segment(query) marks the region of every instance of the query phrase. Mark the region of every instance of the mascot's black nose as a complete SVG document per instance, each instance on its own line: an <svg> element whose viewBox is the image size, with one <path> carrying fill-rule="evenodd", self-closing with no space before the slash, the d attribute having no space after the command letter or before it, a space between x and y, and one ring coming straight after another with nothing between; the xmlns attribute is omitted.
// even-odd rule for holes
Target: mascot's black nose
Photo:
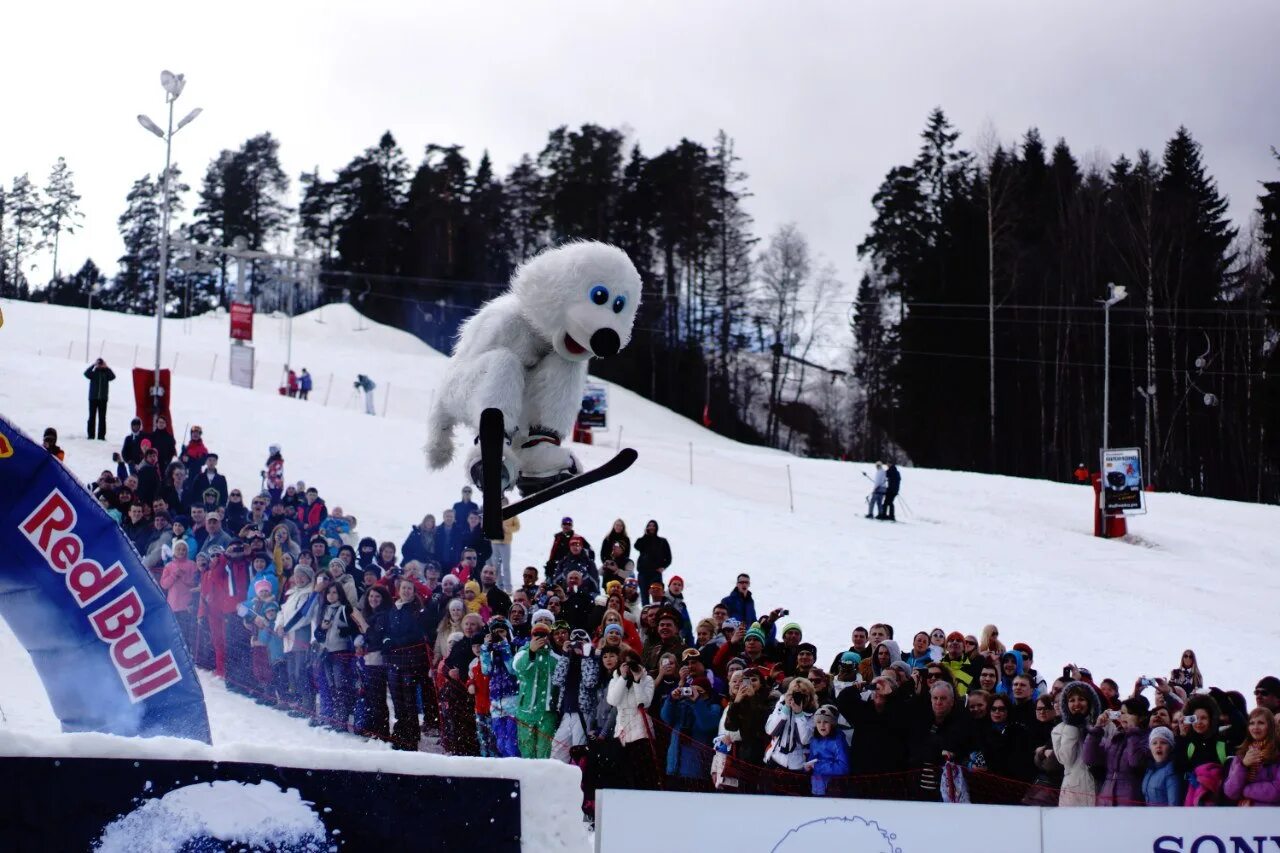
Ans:
<svg viewBox="0 0 1280 853"><path fill-rule="evenodd" d="M620 339L617 333L609 328L603 328L596 331L590 338L590 348L597 357L607 357L615 355L620 350Z"/></svg>

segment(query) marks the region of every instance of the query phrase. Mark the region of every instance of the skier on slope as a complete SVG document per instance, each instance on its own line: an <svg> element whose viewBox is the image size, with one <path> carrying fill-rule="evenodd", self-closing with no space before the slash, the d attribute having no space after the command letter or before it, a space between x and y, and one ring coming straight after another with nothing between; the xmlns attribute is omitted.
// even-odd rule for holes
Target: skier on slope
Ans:
<svg viewBox="0 0 1280 853"><path fill-rule="evenodd" d="M895 510L895 500L900 491L901 475L895 463L890 461L885 472L886 486L882 511L876 518L883 520L896 521Z"/></svg>
<svg viewBox="0 0 1280 853"><path fill-rule="evenodd" d="M357 389L363 391L365 400L365 413L371 415L375 415L375 410L373 392L376 387L376 383L366 375L362 374L358 374L357 381L352 385Z"/></svg>
<svg viewBox="0 0 1280 853"><path fill-rule="evenodd" d="M873 491L869 497L866 518L883 517L883 503L887 488L887 478L882 462L876 462L876 474L873 479Z"/></svg>
<svg viewBox="0 0 1280 853"><path fill-rule="evenodd" d="M488 302L462 326L430 418L427 455L431 468L442 469L453 457L452 427L460 422L478 431L482 411L494 407L502 412L506 437L502 461L503 490L517 484L526 495L580 472L581 466L562 440L568 435L580 406L589 358L613 356L627 344L641 296L641 280L629 258L618 248L585 240L546 250L520 267L507 292ZM467 461L468 474L480 486L480 448L476 444Z"/></svg>

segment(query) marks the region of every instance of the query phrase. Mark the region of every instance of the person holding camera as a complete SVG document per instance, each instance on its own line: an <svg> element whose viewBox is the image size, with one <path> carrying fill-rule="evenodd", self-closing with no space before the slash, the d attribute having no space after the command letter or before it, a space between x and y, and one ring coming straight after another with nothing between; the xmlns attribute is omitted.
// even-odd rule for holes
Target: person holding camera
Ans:
<svg viewBox="0 0 1280 853"><path fill-rule="evenodd" d="M1193 694L1175 718L1175 730L1178 734L1175 750L1175 762L1186 783L1185 806L1217 805L1225 777L1224 765L1227 759L1228 748L1219 731L1220 708L1210 695Z"/></svg>
<svg viewBox="0 0 1280 853"><path fill-rule="evenodd" d="M1089 729L1084 746L1084 756L1086 763L1095 768L1105 769L1106 776L1098 792L1097 805L1104 806L1134 805L1142 801L1142 781L1151 757L1149 748L1147 719L1149 715L1149 704L1145 697L1135 696L1125 700L1119 710L1104 710Z"/></svg>
<svg viewBox="0 0 1280 853"><path fill-rule="evenodd" d="M661 710L661 718L671 729L672 736L667 750L665 771L668 778L667 790L705 791L709 789L709 773L713 753L712 744L718 732L721 715L720 705L712 699L713 692L711 682L704 675L681 679L682 684L671 691Z"/></svg>
<svg viewBox="0 0 1280 853"><path fill-rule="evenodd" d="M570 761L570 749L584 745L595 733L587 716L595 714L598 703L597 690L600 668L588 632L581 628L574 628L564 645L552 676L553 695L556 699L556 710L560 715L560 723L555 733L550 758L567 763Z"/></svg>
<svg viewBox="0 0 1280 853"><path fill-rule="evenodd" d="M90 440L105 440L106 426L106 416L109 394L109 383L115 379L115 375L102 358L99 358L84 371L85 378L89 380L87 436Z"/></svg>
<svg viewBox="0 0 1280 853"><path fill-rule="evenodd" d="M615 735L622 745L624 757L624 765L629 771L631 787L638 789L655 789L658 780L650 743L651 729L646 710L654 697L654 682L636 652L628 652L609 684L606 700L616 709Z"/></svg>
<svg viewBox="0 0 1280 853"><path fill-rule="evenodd" d="M791 680L786 692L778 701L765 723L765 730L771 740L765 754L765 763L771 769L799 773L804 772L807 759L807 748L814 731L814 716L817 706L814 688L807 678L796 677ZM785 774L779 774L778 782L785 784Z"/></svg>
<svg viewBox="0 0 1280 853"><path fill-rule="evenodd" d="M556 715L551 704L551 681L560 658L551 648L551 626L542 618L533 627L529 644L515 655L513 666L519 681L519 696L516 716L519 724L518 738L521 756L528 758L549 758L551 753L552 737L557 727Z"/></svg>

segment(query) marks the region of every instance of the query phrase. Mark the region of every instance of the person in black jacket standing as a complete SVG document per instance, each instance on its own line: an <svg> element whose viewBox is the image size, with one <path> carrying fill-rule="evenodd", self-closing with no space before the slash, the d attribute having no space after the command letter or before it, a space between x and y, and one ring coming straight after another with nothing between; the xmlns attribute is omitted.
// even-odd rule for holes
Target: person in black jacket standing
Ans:
<svg viewBox="0 0 1280 853"><path fill-rule="evenodd" d="M106 416L109 392L109 383L115 379L115 375L102 358L99 358L85 370L84 375L89 381L87 437L91 440L105 440L106 426ZM95 415L97 425L95 430Z"/></svg>
<svg viewBox="0 0 1280 853"><path fill-rule="evenodd" d="M886 471L886 490L883 500L882 512L877 516L879 520L887 520L896 521L894 502L900 490L901 476L894 462L890 461Z"/></svg>
<svg viewBox="0 0 1280 853"><path fill-rule="evenodd" d="M645 534L635 541L633 548L638 554L637 571L642 603L649 604L649 585L656 582L662 583L662 571L672 564L672 555L668 541L658 535L658 524L655 519L646 523Z"/></svg>

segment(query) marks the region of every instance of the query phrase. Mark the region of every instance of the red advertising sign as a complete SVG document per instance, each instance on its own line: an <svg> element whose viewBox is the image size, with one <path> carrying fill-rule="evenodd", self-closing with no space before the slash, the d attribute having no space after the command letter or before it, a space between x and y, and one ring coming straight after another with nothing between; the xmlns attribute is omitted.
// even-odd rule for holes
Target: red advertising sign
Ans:
<svg viewBox="0 0 1280 853"><path fill-rule="evenodd" d="M253 339L253 325L254 309L252 303L233 302L230 307L230 339L250 341Z"/></svg>

